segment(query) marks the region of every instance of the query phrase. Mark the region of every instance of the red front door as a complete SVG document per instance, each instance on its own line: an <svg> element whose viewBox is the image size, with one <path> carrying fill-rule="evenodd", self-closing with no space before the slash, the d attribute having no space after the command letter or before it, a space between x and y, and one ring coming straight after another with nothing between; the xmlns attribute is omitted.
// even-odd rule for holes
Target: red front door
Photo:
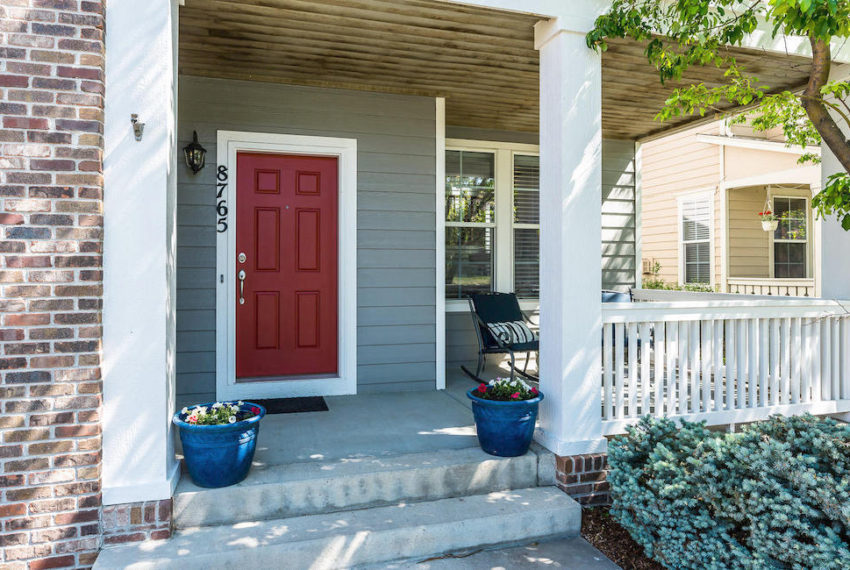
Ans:
<svg viewBox="0 0 850 570"><path fill-rule="evenodd" d="M338 223L338 169L337 158L245 153L239 153L237 159L236 268L236 379L324 374L335 375L338 371Z"/></svg>

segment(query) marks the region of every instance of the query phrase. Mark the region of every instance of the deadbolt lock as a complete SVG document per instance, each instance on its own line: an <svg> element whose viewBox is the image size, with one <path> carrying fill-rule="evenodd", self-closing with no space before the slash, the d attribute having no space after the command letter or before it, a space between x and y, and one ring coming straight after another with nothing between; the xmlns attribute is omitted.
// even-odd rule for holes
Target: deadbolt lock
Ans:
<svg viewBox="0 0 850 570"><path fill-rule="evenodd" d="M244 252L240 252L238 256L238 260L239 262L244 264L246 262L247 258L246 254Z"/></svg>

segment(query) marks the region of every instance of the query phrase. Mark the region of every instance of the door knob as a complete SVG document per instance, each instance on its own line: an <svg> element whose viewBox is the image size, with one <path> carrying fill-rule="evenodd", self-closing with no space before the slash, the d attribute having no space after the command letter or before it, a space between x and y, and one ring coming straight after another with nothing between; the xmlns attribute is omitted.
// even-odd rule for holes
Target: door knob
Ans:
<svg viewBox="0 0 850 570"><path fill-rule="evenodd" d="M246 272L243 270L239 270L238 277L240 281L240 288L239 305L245 305L244 292L244 287L246 276Z"/></svg>

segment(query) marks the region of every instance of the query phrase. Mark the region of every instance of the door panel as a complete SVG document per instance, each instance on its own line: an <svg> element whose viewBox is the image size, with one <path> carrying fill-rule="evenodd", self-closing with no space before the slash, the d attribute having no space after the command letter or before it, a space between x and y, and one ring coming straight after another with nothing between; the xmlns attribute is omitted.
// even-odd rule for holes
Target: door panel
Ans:
<svg viewBox="0 0 850 570"><path fill-rule="evenodd" d="M338 373L338 166L336 158L247 153L237 155L237 254L246 253L245 263L237 262L237 272L245 271L244 283L237 278L236 331L236 364L237 380L270 378Z"/></svg>

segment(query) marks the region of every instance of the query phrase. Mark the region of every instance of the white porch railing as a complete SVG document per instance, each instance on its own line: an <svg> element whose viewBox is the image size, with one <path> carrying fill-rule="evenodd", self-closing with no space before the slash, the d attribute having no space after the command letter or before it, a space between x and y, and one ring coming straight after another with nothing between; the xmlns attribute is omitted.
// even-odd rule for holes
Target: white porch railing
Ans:
<svg viewBox="0 0 850 570"><path fill-rule="evenodd" d="M726 293L739 294L766 295L800 297L815 297L816 295L814 279L773 279L751 278L728 278Z"/></svg>
<svg viewBox="0 0 850 570"><path fill-rule="evenodd" d="M602 396L603 431L605 435L624 433L625 427L647 414L707 421L711 426L760 420L776 413L793 414L808 412L815 414L832 414L850 411L850 306L833 300L786 300L707 301L660 303L620 303L603 305Z"/></svg>

